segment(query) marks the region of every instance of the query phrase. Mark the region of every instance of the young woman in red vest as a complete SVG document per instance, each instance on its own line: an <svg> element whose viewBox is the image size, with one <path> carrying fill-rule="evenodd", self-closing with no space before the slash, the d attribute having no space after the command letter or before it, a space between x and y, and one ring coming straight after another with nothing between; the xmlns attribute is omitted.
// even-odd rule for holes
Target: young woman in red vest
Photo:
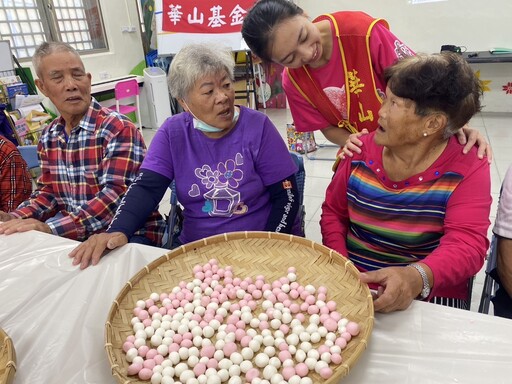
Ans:
<svg viewBox="0 0 512 384"><path fill-rule="evenodd" d="M365 129L371 132L378 128L378 111L385 95L384 69L399 59L414 55L413 51L392 34L386 21L382 19L375 19L362 12L338 12L322 15L311 22L300 7L288 0L259 0L249 11L244 20L242 31L242 36L254 54L266 62L274 62L284 66L282 81L297 132L321 130L328 140L341 146L346 144L351 133L361 133ZM465 152L477 142L479 146L479 156L490 155L490 149L485 139L478 131L466 128L459 135L459 142L466 143ZM350 139L355 143L360 142L354 134Z"/></svg>

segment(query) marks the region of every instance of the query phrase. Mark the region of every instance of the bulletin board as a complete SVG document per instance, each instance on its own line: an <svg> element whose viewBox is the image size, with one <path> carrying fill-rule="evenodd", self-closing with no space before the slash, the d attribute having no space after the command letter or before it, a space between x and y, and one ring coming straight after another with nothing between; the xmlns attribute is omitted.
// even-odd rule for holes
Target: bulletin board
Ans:
<svg viewBox="0 0 512 384"><path fill-rule="evenodd" d="M177 53L183 46L189 43L212 42L225 45L235 50L243 50L245 46L241 34L241 29L244 16L256 0L155 0L155 18L157 34L158 55L169 55Z"/></svg>

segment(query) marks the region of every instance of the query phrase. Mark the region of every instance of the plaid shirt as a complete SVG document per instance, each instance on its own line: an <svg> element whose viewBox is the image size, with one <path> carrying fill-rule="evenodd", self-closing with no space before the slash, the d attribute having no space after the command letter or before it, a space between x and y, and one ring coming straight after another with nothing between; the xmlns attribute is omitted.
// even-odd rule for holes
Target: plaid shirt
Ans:
<svg viewBox="0 0 512 384"><path fill-rule="evenodd" d="M105 231L112 219L129 185L136 176L146 151L142 136L136 127L125 117L100 105L93 97L90 107L77 126L72 129L68 138L65 132L65 121L60 117L54 120L42 133L38 147L42 173L38 181L38 188L27 201L11 214L21 218L35 218L46 222L52 230L53 234L77 240L85 240L92 234ZM144 235L157 245L161 244L165 223L156 210L148 219L144 228L136 234Z"/></svg>
<svg viewBox="0 0 512 384"><path fill-rule="evenodd" d="M0 211L9 212L13 210L24 201L29 198L32 191L32 183L30 174L28 172L28 168L26 163L14 144L10 141L2 136L0 136Z"/></svg>

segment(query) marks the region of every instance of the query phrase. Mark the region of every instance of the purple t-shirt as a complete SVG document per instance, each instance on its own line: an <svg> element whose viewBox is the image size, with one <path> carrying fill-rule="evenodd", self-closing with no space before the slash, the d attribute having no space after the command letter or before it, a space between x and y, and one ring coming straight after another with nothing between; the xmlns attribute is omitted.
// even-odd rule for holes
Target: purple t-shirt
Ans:
<svg viewBox="0 0 512 384"><path fill-rule="evenodd" d="M222 138L212 139L193 127L192 117L187 111L168 118L155 134L141 168L153 171L176 181L177 199L184 207L184 224L180 239L183 244L205 237L227 232L238 231L264 230L270 212L269 195L267 187L295 173L297 169L282 138L268 117L261 113L244 107L240 107L240 115L234 128Z"/></svg>

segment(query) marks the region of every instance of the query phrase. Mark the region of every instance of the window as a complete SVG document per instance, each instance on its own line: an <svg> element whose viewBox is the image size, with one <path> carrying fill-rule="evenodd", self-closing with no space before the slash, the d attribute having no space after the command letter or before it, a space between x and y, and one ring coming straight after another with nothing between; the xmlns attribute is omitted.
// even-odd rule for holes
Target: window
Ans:
<svg viewBox="0 0 512 384"><path fill-rule="evenodd" d="M61 41L69 44L79 52L89 52L106 49L107 45L99 3L99 0L0 0L0 40L9 40L14 55L19 59L27 59L31 58L39 44L45 41Z"/></svg>

